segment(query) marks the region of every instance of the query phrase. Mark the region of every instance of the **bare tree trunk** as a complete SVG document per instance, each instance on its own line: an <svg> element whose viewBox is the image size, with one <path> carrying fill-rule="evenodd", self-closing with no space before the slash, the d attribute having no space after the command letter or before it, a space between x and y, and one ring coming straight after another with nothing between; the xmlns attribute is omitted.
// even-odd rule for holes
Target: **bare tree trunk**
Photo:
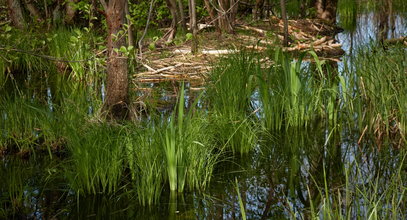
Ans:
<svg viewBox="0 0 407 220"><path fill-rule="evenodd" d="M231 25L234 25L235 23L236 17L238 10L238 8L239 0L230 0L230 8L231 6L229 14L230 18L229 19L231 23Z"/></svg>
<svg viewBox="0 0 407 220"><path fill-rule="evenodd" d="M264 0L256 0L256 1L253 13L253 19L257 20L258 19L262 17L263 12Z"/></svg>
<svg viewBox="0 0 407 220"><path fill-rule="evenodd" d="M230 11L230 5L228 0L218 0L219 8L218 17L219 15L219 23L218 21L219 28L222 32L231 33L233 32L232 22L230 21L230 17L228 14Z"/></svg>
<svg viewBox="0 0 407 220"><path fill-rule="evenodd" d="M317 13L317 17L330 23L335 23L336 19L336 13L338 0L316 0L315 2L315 6Z"/></svg>
<svg viewBox="0 0 407 220"><path fill-rule="evenodd" d="M387 3L389 8L388 12L389 18L389 29L391 34L391 38L395 38L395 17L393 7L393 0L386 0L388 1Z"/></svg>
<svg viewBox="0 0 407 220"><path fill-rule="evenodd" d="M31 0L25 0L25 4L27 9L30 13L33 18L34 16L34 19L40 22L44 20L43 19L40 13L33 3L33 1Z"/></svg>
<svg viewBox="0 0 407 220"><path fill-rule="evenodd" d="M284 35L283 44L286 48L288 45L288 23L286 9L286 4L285 0L280 0L281 14L284 24Z"/></svg>
<svg viewBox="0 0 407 220"><path fill-rule="evenodd" d="M205 6L205 7L207 10L209 14L211 21L214 21L216 18L216 13L214 9L211 4L210 0L204 0Z"/></svg>
<svg viewBox="0 0 407 220"><path fill-rule="evenodd" d="M190 29L192 33L193 37L192 39L191 52L192 54L196 54L198 50L197 32L198 32L196 17L196 7L195 0L189 0L190 22Z"/></svg>
<svg viewBox="0 0 407 220"><path fill-rule="evenodd" d="M66 0L65 3L65 16L64 20L65 24L72 24L76 13L76 8L75 10L74 4L79 0Z"/></svg>
<svg viewBox="0 0 407 220"><path fill-rule="evenodd" d="M25 22L22 11L20 1L18 0L7 0L7 4L10 18L14 26L20 29L24 29L25 27Z"/></svg>
<svg viewBox="0 0 407 220"><path fill-rule="evenodd" d="M172 17L172 21L171 25L170 30L164 37L165 38L167 38L167 43L172 42L172 41L175 37L177 29L178 22L179 20L179 16L177 8L177 4L175 0L166 0L167 5L170 11Z"/></svg>
<svg viewBox="0 0 407 220"><path fill-rule="evenodd" d="M182 0L178 0L178 9L179 13L178 11L180 18L179 16L181 27L181 29L186 32L187 30L186 20L185 17L184 8Z"/></svg>
<svg viewBox="0 0 407 220"><path fill-rule="evenodd" d="M108 52L107 73L107 81L106 98L103 109L108 112L107 113L108 118L113 119L127 119L129 110L128 105L128 74L127 57L123 54L117 51L121 46L125 46L126 38L118 32L123 28L125 20L125 10L126 0L109 0L108 6L104 0L100 0L105 9L108 29L108 37L107 48Z"/></svg>
<svg viewBox="0 0 407 220"><path fill-rule="evenodd" d="M389 5L387 0L379 0L380 8L378 12L376 13L377 15L377 40L381 42L382 43L387 39L387 35L389 30L389 15L388 17L389 9Z"/></svg>

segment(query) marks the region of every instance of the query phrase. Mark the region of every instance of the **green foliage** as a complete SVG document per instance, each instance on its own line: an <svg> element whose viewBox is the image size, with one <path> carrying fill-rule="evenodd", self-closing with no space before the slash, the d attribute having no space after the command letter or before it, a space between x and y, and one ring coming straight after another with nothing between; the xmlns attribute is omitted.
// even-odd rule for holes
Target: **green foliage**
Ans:
<svg viewBox="0 0 407 220"><path fill-rule="evenodd" d="M214 147L211 142L210 133L204 134L207 126L207 121L203 119L205 115L200 115L197 113L193 115L191 108L188 114L184 113L184 89L183 85L178 103L177 109L171 117L163 135L163 145L165 154L168 178L171 191L183 192L186 184L191 189L203 189L209 184L214 166L217 162L222 151L214 152Z"/></svg>
<svg viewBox="0 0 407 220"><path fill-rule="evenodd" d="M141 29L139 28L145 27L147 21L150 3L150 1L140 0L138 0L134 2L130 2L129 8L130 14L130 18L132 23L135 27L137 29ZM165 21L170 17L169 11L164 0L156 0L154 6L154 8L152 16L150 21L152 26L159 26L160 24L168 22L169 21Z"/></svg>
<svg viewBox="0 0 407 220"><path fill-rule="evenodd" d="M356 0L339 0L338 5L339 25L347 31L353 32L356 28L356 24L358 7Z"/></svg>
<svg viewBox="0 0 407 220"><path fill-rule="evenodd" d="M77 29L69 30L61 28L52 33L48 39L50 39L49 48L51 55L65 60L72 61L67 63L69 68L61 69L60 71L69 71L70 77L79 81L85 81L89 83L95 82L100 76L100 72L101 60L94 55L94 46L103 41L102 37L93 36L91 29L86 28L83 30ZM98 48L99 49L105 48L103 46ZM61 65L62 68L65 66Z"/></svg>
<svg viewBox="0 0 407 220"><path fill-rule="evenodd" d="M334 119L334 102L337 92L337 88L331 86L330 79L324 73L322 69L323 62L320 62L317 56L313 54L315 59L316 71L311 68L306 69L302 67L302 56L296 61L294 61L286 55L277 50L274 56L273 60L275 64L265 71L258 71L260 101L262 109L261 111L263 126L270 130L279 130L283 128L296 127L303 127L320 117L325 117L330 121Z"/></svg>
<svg viewBox="0 0 407 220"><path fill-rule="evenodd" d="M407 107L407 82L405 78L407 62L405 49L397 46L385 49L380 46L373 46L360 49L352 63L353 67L346 67L346 76L349 81L347 84L348 97L344 100L351 115L353 111L356 111L358 116L356 119L358 121L360 129L365 127L379 138L377 141L381 142L381 137L383 134L394 137L396 141L401 141L400 136L404 143L407 125L406 111ZM353 88L357 88L357 93L351 93ZM395 143L397 146L401 143Z"/></svg>
<svg viewBox="0 0 407 220"><path fill-rule="evenodd" d="M147 124L145 128L136 128L130 129L134 132L126 137L126 160L129 166L131 173L131 178L134 183L134 187L137 194L137 199L142 206L156 204L159 200L164 183L164 160L161 148L161 139L159 127L152 124Z"/></svg>
<svg viewBox="0 0 407 220"><path fill-rule="evenodd" d="M122 128L106 124L92 124L82 127L76 127L68 125L67 138L67 146L71 156L72 166L68 169L66 174L72 188L77 192L81 194L93 194L104 193L111 194L119 190L124 168L123 163L125 145L124 147L125 134Z"/></svg>
<svg viewBox="0 0 407 220"><path fill-rule="evenodd" d="M208 103L208 107L211 111L210 118L219 146L225 145L234 152L246 153L255 146L256 134L253 119L251 98L255 88L255 74L257 70L255 55L245 52L241 52L229 56L221 60L211 73L211 84L208 86L206 99Z"/></svg>

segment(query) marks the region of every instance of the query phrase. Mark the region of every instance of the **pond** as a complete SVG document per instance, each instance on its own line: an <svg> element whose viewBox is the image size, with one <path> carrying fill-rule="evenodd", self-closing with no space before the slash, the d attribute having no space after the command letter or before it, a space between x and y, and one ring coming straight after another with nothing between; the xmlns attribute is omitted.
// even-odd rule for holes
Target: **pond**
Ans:
<svg viewBox="0 0 407 220"><path fill-rule="evenodd" d="M131 184L140 184L132 174L132 164L120 171L123 175L118 186L103 185L103 178L109 181L116 178L114 171L101 179L103 187L95 189L88 185L90 191L95 191L94 195L83 194L81 187L74 185L81 182L81 175L89 171L80 170L79 166L87 166L92 157L116 158L120 163L124 163L120 155L130 157L127 153L117 153L113 147L118 141L135 147L134 157L139 158L137 151L145 150L141 145L142 137L128 141L121 130L130 130L136 127L109 130L84 128L76 134L65 128L65 121L51 114L63 101L51 97L51 90L56 89L48 87L40 89L46 93L48 106L51 113L39 113L50 129L57 125L60 133L68 132L69 140L57 139L49 144L62 143L68 145L89 146L100 145L111 150L104 155L85 153L73 150L79 156L70 158L66 150L54 146L44 149L39 148L40 138L54 138L44 127L36 131L27 131L29 136L40 137L29 144L32 148L39 149L38 155L0 157L0 218L11 219L234 219L242 219L244 215L249 219L309 219L313 218L328 219L340 219L346 216L350 219L371 219L384 218L404 219L407 215L407 204L406 200L407 178L405 139L384 139L378 131L389 122L373 117L376 130L368 134L361 118L368 117L370 113L356 110L350 113L343 110L336 112L337 117L348 117L350 122L338 123L339 119L331 118L329 102L325 105L326 117L308 121L305 129L301 126L260 133L252 142L254 146L248 153L230 152L221 152L222 157L214 165L210 182L203 190L187 189L183 192L171 192L167 185L158 187L161 192L154 205L143 206ZM332 66L337 68L345 83L350 83L355 76L347 74L347 70L359 67L353 56L358 50L376 40L378 24L374 22L378 15L374 12L359 12L354 29L339 33L336 38L341 44L346 53L341 62ZM175 114L179 114L181 106L176 104L178 91L169 96L167 90L180 90L178 84L167 83L153 90L158 101L149 104L159 109L158 118L169 123L176 120L165 117L176 108ZM407 21L405 16L395 15L393 27L386 34L389 39L407 36ZM187 86L184 104L188 107L196 105L201 108L199 92L189 90ZM328 85L327 90L341 91L333 99L335 104L346 91L341 82L335 81L336 85ZM149 144L158 132L160 122L149 128L144 128ZM79 136L81 132L92 137L115 135L126 140L117 140L113 138L87 139ZM266 107L257 104L261 91L257 90L255 95L251 94L249 102L255 106ZM245 137L251 130L238 130L247 125L242 122L233 132ZM265 109L258 109L246 118L263 116ZM93 171L102 172L116 166L113 162ZM66 116L78 124L84 123L77 114ZM397 113L390 113L396 123L405 123ZM352 109L358 109L357 98L350 96ZM15 107L25 114L25 104L17 103ZM93 106L86 100L85 108L89 108L88 115L92 114ZM158 139L171 138L167 129ZM3 120L20 116L3 113ZM393 135L406 134L399 125L399 131L389 133ZM149 167L136 164L140 172ZM96 91L93 95L100 98L104 92ZM228 138L225 146L236 139ZM278 122L272 121L270 127L277 126ZM29 123L35 124L42 118L38 118ZM147 187L155 188L153 181ZM339 106L349 104L342 101ZM406 69L405 63L399 67ZM96 107L99 101L93 101ZM38 111L31 106L31 111ZM109 193L98 193L102 190ZM156 83L149 87L157 87ZM299 102L294 97L293 102Z"/></svg>

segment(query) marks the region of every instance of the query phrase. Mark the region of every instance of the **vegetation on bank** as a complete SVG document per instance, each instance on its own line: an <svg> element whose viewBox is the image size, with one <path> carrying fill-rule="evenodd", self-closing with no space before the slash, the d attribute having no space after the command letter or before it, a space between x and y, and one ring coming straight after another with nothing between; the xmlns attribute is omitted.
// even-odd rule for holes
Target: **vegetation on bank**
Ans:
<svg viewBox="0 0 407 220"><path fill-rule="evenodd" d="M139 122L112 123L101 120L98 114L100 106L92 91L79 82L67 83L62 79L54 81L62 88L41 102L31 97L34 92L26 88L25 96L19 96L23 92L16 89L10 95L2 97L1 117L2 133L0 142L3 152L23 152L35 155L40 148L51 157L58 155L68 159L64 175L73 190L83 195L104 193L113 194L130 190L142 205L151 205L157 203L163 190L183 191L204 190L208 187L217 164L233 154L246 154L257 148L260 143L277 132L312 128L315 122L324 121L326 130L337 133L344 129L358 131L360 135L360 144L374 140L378 147L391 146L401 149L405 144L405 97L404 78L406 61L405 49L401 47L382 48L373 46L362 50L354 57L355 65L346 67L342 75L334 71L336 64L320 60L312 52L307 55L314 58L313 62L305 62L300 59L295 60L278 50L268 52L271 62L265 67L259 55L247 51L224 57L214 68L205 93L197 98L194 105L184 110L186 88L182 87L174 113L169 115L150 114L149 119L141 118ZM400 209L403 198L396 200L390 199L397 194L404 195L396 187L403 189L404 176L401 162L399 171L394 177L394 186L384 192L385 199L372 197L370 188L356 188L355 195L350 190L339 195L320 185L322 206L311 202L311 214L323 213L331 217L344 214L335 210L329 198L339 196L368 198L373 209L368 214L386 216L388 209L377 209L389 205L401 215L405 215ZM9 78L5 84L18 82ZM368 56L374 49L376 56ZM380 185L372 185L372 190ZM389 60L384 65L383 59ZM346 184L353 185L352 180Z"/></svg>
<svg viewBox="0 0 407 220"><path fill-rule="evenodd" d="M152 207L160 203L163 194L170 194L170 198L187 193L205 194L224 165L234 164L237 158L260 160L266 165L282 162L266 172L282 169L286 198L277 209L284 209L284 217L337 219L348 218L386 218L402 219L406 217L406 165L407 89L406 72L407 60L404 44L386 45L379 39L346 58L342 64L343 71L338 71L338 63L318 57L313 51L295 55L284 52L279 47L269 48L263 52L247 49L224 56L214 63L203 91L195 97L185 83L176 83L176 102L169 113L158 109L147 99L137 100L139 92L133 92L137 85L129 84L129 102L125 105L132 117L128 120L108 120L105 116L106 86L105 67L109 61L103 36L95 26L104 27L104 21L96 22L86 5L82 5L87 27L63 27L53 28L45 34L31 29L29 33L2 23L0 43L0 77L0 156L3 160L1 167L0 178L7 180L0 184L0 218L18 218L18 213L25 213L32 193L43 193L33 187L27 177L34 167L26 169L20 164L15 165L9 156L16 154L25 159L45 158L50 161L57 159L60 163L47 170L47 176L39 181L47 186L54 178L63 183L56 189L80 198L103 195L119 200L125 197L141 206ZM338 6L341 26L350 31L355 28L356 10L361 4L346 4L350 0L342 0ZM134 47L128 46L112 50L129 59L126 65L131 70L139 70ZM238 179L233 179L242 219L251 214L245 211L245 193ZM360 149L360 156L340 160L343 139ZM129 10L135 27L142 28L144 23L138 17L137 10L147 10L148 4L131 4ZM151 24L159 26L165 12L158 11ZM373 159L366 159L365 149L373 150L378 156ZM288 7L300 8L298 1L291 1ZM376 168L374 175L366 166L371 163ZM314 129L319 139L307 137ZM304 171L300 163L305 163L308 169ZM129 30L122 30L114 39ZM198 7L202 17L207 14ZM304 206L299 206L295 201L301 201ZM18 172L9 167L16 165ZM273 181L269 174L263 174Z"/></svg>

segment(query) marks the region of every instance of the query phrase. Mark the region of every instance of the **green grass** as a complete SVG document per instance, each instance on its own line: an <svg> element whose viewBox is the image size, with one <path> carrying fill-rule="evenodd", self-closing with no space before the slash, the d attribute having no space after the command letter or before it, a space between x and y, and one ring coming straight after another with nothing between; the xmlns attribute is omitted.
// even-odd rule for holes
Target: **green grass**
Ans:
<svg viewBox="0 0 407 220"><path fill-rule="evenodd" d="M252 98L255 88L255 75L259 67L255 55L244 51L224 58L216 65L210 76L210 83L207 89L206 100L208 104L210 122L217 141L220 147L226 146L226 148L234 152L245 153L249 152L252 148L256 146L257 133L253 115L256 109L253 109Z"/></svg>
<svg viewBox="0 0 407 220"><path fill-rule="evenodd" d="M389 137L395 146L399 146L406 142L407 114L407 79L405 78L407 62L405 49L401 47L393 47L388 49L384 49L379 46L370 46L372 47L362 49L357 53L352 64L355 66L347 68L346 76L349 81L347 90L348 92L348 99L344 100L347 110L350 109L350 115L354 110L357 114L357 119L360 130L367 129L368 133L376 135L376 143L381 143L384 137Z"/></svg>
<svg viewBox="0 0 407 220"><path fill-rule="evenodd" d="M194 112L196 101L186 114L184 107L185 100L184 95L184 86L182 86L180 95L176 109L170 118L162 137L167 169L168 179L171 191L183 192L186 184L191 189L203 189L209 184L214 166L217 162L222 151L215 152L211 137L211 133L207 133L208 121L205 119L206 115L198 110Z"/></svg>
<svg viewBox="0 0 407 220"><path fill-rule="evenodd" d="M80 62L57 63L59 67L59 71L68 73L70 78L80 81L85 81L89 83L96 81L101 77L100 72L102 71L101 62L96 56L94 47L101 39L93 35L91 31L76 29L69 30L61 28L54 31L50 34L48 48L49 46L50 55L65 60L74 61L78 61Z"/></svg>
<svg viewBox="0 0 407 220"><path fill-rule="evenodd" d="M358 6L358 3L354 0L339 0L338 3L339 27L340 26L346 31L352 32L357 29L356 28Z"/></svg>
<svg viewBox="0 0 407 220"><path fill-rule="evenodd" d="M407 188L405 185L406 178L403 170L406 154L404 151L394 156L396 159L381 161L382 163L395 168L393 173L382 173L377 169L375 174L367 173L364 169L358 162L351 163L344 167L344 171L345 176L344 185L339 189L332 189L327 183L328 177L324 169L324 186L318 186L318 192L321 199L320 204L316 204L311 199L310 210L310 217L313 219L323 216L324 219L406 219L406 196Z"/></svg>
<svg viewBox="0 0 407 220"><path fill-rule="evenodd" d="M70 132L67 136L68 139L67 144L71 159L71 168L67 170L67 176L72 188L81 194L90 194L105 193L110 194L119 191L121 181L123 176L125 148L125 135L122 127L106 124L92 124L82 127L70 127Z"/></svg>
<svg viewBox="0 0 407 220"><path fill-rule="evenodd" d="M143 205L143 206L157 204L159 200L164 184L164 179L165 175L163 154L161 148L161 143L160 128L151 123L146 125L145 128L133 128L131 129L134 134L131 134L126 137L126 155L125 159L128 164L131 174L131 179L136 192L139 203Z"/></svg>

